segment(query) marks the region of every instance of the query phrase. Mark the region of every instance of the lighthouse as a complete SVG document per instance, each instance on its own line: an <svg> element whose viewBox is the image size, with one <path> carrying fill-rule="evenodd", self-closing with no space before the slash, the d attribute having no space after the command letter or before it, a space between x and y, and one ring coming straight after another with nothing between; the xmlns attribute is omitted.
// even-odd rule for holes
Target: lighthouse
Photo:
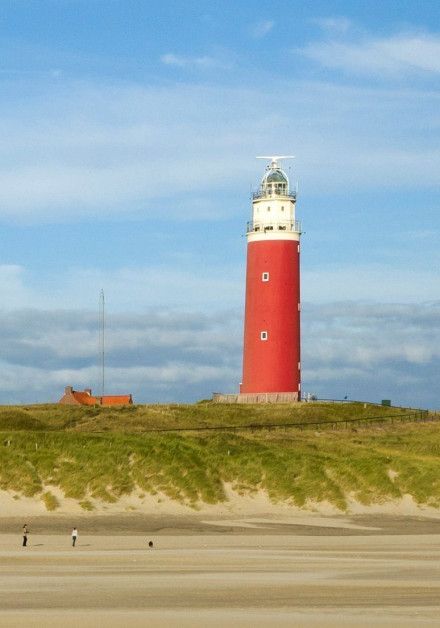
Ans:
<svg viewBox="0 0 440 628"><path fill-rule="evenodd" d="M243 374L239 397L241 401L300 401L300 396L300 237L301 231L300 224L296 219L296 191L290 188L288 176L279 164L280 160L287 157L274 156L264 158L270 160L258 189L252 196L252 219L247 225L247 255L243 366Z"/></svg>

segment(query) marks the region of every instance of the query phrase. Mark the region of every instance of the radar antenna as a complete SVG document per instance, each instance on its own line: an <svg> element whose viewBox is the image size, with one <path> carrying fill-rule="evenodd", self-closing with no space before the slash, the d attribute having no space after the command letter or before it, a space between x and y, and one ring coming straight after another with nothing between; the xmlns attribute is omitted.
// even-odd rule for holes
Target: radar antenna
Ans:
<svg viewBox="0 0 440 628"><path fill-rule="evenodd" d="M295 158L295 156L289 155L277 155L273 156L258 156L255 158L260 159L270 160L270 164L269 168L274 169L275 169L279 168L278 161L282 159L291 159Z"/></svg>

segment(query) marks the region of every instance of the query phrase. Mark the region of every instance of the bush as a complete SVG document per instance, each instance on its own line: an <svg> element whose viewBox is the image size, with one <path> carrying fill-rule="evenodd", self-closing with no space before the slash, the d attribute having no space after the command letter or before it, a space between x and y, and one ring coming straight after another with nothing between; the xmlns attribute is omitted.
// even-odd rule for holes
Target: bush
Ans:
<svg viewBox="0 0 440 628"><path fill-rule="evenodd" d="M48 491L43 494L41 499L42 499L45 504L47 510L49 511L53 511L57 509L60 505L58 500L52 493Z"/></svg>

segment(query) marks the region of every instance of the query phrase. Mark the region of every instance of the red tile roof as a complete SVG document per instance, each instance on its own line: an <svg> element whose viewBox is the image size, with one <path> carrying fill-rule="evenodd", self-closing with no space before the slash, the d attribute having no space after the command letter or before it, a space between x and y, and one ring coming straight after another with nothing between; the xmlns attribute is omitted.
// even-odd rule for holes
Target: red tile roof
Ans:
<svg viewBox="0 0 440 628"><path fill-rule="evenodd" d="M107 395L99 397L91 395L91 390L87 389L83 391L76 391L71 387L69 386L65 388L65 393L58 403L69 405L82 405L93 406L97 405L108 406L129 405L133 403L132 396L131 394L125 395Z"/></svg>
<svg viewBox="0 0 440 628"><path fill-rule="evenodd" d="M132 395L131 395L104 396L99 398L101 405L105 406L118 405L126 405L132 403Z"/></svg>
<svg viewBox="0 0 440 628"><path fill-rule="evenodd" d="M79 404L84 405L95 405L99 403L99 399L86 392L76 391L72 391L72 395L73 397Z"/></svg>

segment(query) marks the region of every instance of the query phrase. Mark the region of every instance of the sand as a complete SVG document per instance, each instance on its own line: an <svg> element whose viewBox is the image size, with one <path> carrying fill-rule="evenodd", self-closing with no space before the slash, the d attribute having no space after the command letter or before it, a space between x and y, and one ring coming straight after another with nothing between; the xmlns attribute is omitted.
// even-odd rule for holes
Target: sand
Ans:
<svg viewBox="0 0 440 628"><path fill-rule="evenodd" d="M85 515L72 519L71 515L34 516L27 522L31 531L28 548L20 547L22 519L7 517L0 520L0 626L21 627L134 626L222 627L227 626L438 626L440 614L440 520L431 518L393 516L381 514L345 516L298 513L280 516L270 512L264 514L228 516L143 514ZM79 529L78 546L71 548L69 532L74 523ZM146 542L155 541L151 551Z"/></svg>
<svg viewBox="0 0 440 628"><path fill-rule="evenodd" d="M311 513L325 515L340 515L341 511L335 505L325 501L317 502L309 501L301 508L288 501L272 502L265 490L257 490L251 493L240 494L232 488L231 484L224 483L225 501L214 504L199 502L196 506L178 502L159 492L154 495L143 492L138 488L130 494L122 496L113 503L105 502L86 496L93 509L92 513L96 515L107 515L126 513L137 513L149 516L152 512L168 516L190 516L201 514L209 516L232 517L270 513L281 517ZM80 501L65 497L59 487L46 484L40 493L33 497L27 497L11 492L0 490L0 518L15 516L27 518L31 516L43 516L49 514L42 499L44 492L50 492L57 500L56 515L82 516L87 512L81 506ZM348 514L376 514L421 516L440 519L440 509L416 503L412 495L404 495L400 498L378 502L368 505L361 504L350 494L346 496Z"/></svg>

